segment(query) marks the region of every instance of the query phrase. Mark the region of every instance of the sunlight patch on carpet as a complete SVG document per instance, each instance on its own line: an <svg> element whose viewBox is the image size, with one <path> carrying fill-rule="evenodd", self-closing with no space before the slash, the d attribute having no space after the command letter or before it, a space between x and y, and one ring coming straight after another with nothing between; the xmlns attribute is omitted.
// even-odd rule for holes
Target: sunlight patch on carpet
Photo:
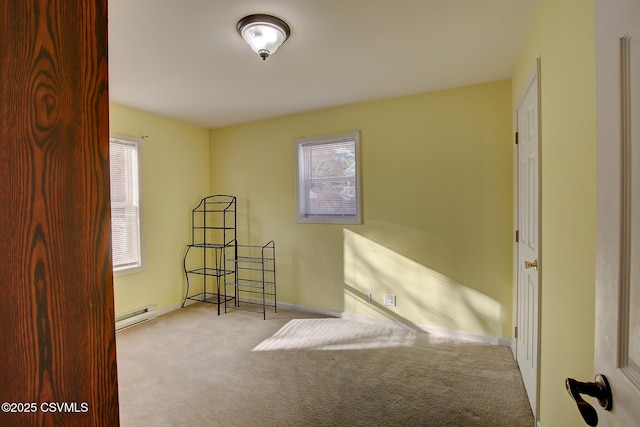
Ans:
<svg viewBox="0 0 640 427"><path fill-rule="evenodd" d="M410 346L414 344L416 339L416 332L377 324L330 318L331 319L295 319L290 321L274 334L255 347L251 351L298 350L351 350L374 349Z"/></svg>

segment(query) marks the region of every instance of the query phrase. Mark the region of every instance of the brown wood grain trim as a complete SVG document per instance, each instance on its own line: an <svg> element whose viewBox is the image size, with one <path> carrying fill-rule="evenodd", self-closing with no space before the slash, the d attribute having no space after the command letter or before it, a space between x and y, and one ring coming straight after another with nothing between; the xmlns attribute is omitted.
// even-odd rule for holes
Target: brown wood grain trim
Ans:
<svg viewBox="0 0 640 427"><path fill-rule="evenodd" d="M1 322L0 347L3 362L0 369L0 402L22 404L22 413L0 412L0 425L25 426L63 425L68 426L119 425L110 235L108 133L107 0L7 0L0 7L0 189L0 281ZM24 412L25 404L35 404L35 411ZM49 402L60 405L56 411L47 410Z"/></svg>

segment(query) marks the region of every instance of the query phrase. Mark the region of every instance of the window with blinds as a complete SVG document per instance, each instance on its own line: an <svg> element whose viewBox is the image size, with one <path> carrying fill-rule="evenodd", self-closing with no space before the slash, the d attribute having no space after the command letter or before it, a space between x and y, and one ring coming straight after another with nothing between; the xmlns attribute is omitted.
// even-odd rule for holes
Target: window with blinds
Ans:
<svg viewBox="0 0 640 427"><path fill-rule="evenodd" d="M357 224L361 223L359 168L359 131L340 134L299 139L295 140L297 177L296 181L297 195L297 221L303 223L328 223Z"/></svg>
<svg viewBox="0 0 640 427"><path fill-rule="evenodd" d="M111 213L112 219L112 252L114 272L129 273L143 270L143 251L141 218L142 220L141 191L140 145L141 139L130 137L112 137L110 139Z"/></svg>

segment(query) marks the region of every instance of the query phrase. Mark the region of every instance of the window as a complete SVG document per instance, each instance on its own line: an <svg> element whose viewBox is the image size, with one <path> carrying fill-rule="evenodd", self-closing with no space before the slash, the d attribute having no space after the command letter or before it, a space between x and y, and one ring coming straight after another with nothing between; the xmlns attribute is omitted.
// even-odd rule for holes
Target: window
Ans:
<svg viewBox="0 0 640 427"><path fill-rule="evenodd" d="M119 136L111 136L110 142L111 211L112 217L112 252L114 273L131 273L143 270L143 250L142 227L141 223L142 215L140 144L142 139L138 138Z"/></svg>
<svg viewBox="0 0 640 427"><path fill-rule="evenodd" d="M295 140L296 158L296 177L297 221L301 223L324 223L357 224L361 223L360 183L359 178L359 131L340 134L299 139Z"/></svg>

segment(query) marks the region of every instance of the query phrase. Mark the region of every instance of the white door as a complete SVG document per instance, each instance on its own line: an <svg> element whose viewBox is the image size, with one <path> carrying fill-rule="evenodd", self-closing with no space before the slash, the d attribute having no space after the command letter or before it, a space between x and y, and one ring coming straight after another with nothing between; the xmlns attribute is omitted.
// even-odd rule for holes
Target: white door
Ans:
<svg viewBox="0 0 640 427"><path fill-rule="evenodd" d="M539 192L538 165L538 83L537 66L524 89L524 95L521 99L516 112L518 138L517 153L517 228L518 232L517 257L517 287L516 291L517 307L516 324L517 328L516 349L516 357L533 412L536 415L537 401L538 343L538 307L539 293L538 270L539 232L538 209Z"/></svg>
<svg viewBox="0 0 640 427"><path fill-rule="evenodd" d="M586 398L597 410L600 426L637 426L640 419L640 0L596 0L596 49L598 176L598 213L597 230L595 371L608 377L613 397L613 409L605 412L593 399ZM594 379L579 379L584 382Z"/></svg>

